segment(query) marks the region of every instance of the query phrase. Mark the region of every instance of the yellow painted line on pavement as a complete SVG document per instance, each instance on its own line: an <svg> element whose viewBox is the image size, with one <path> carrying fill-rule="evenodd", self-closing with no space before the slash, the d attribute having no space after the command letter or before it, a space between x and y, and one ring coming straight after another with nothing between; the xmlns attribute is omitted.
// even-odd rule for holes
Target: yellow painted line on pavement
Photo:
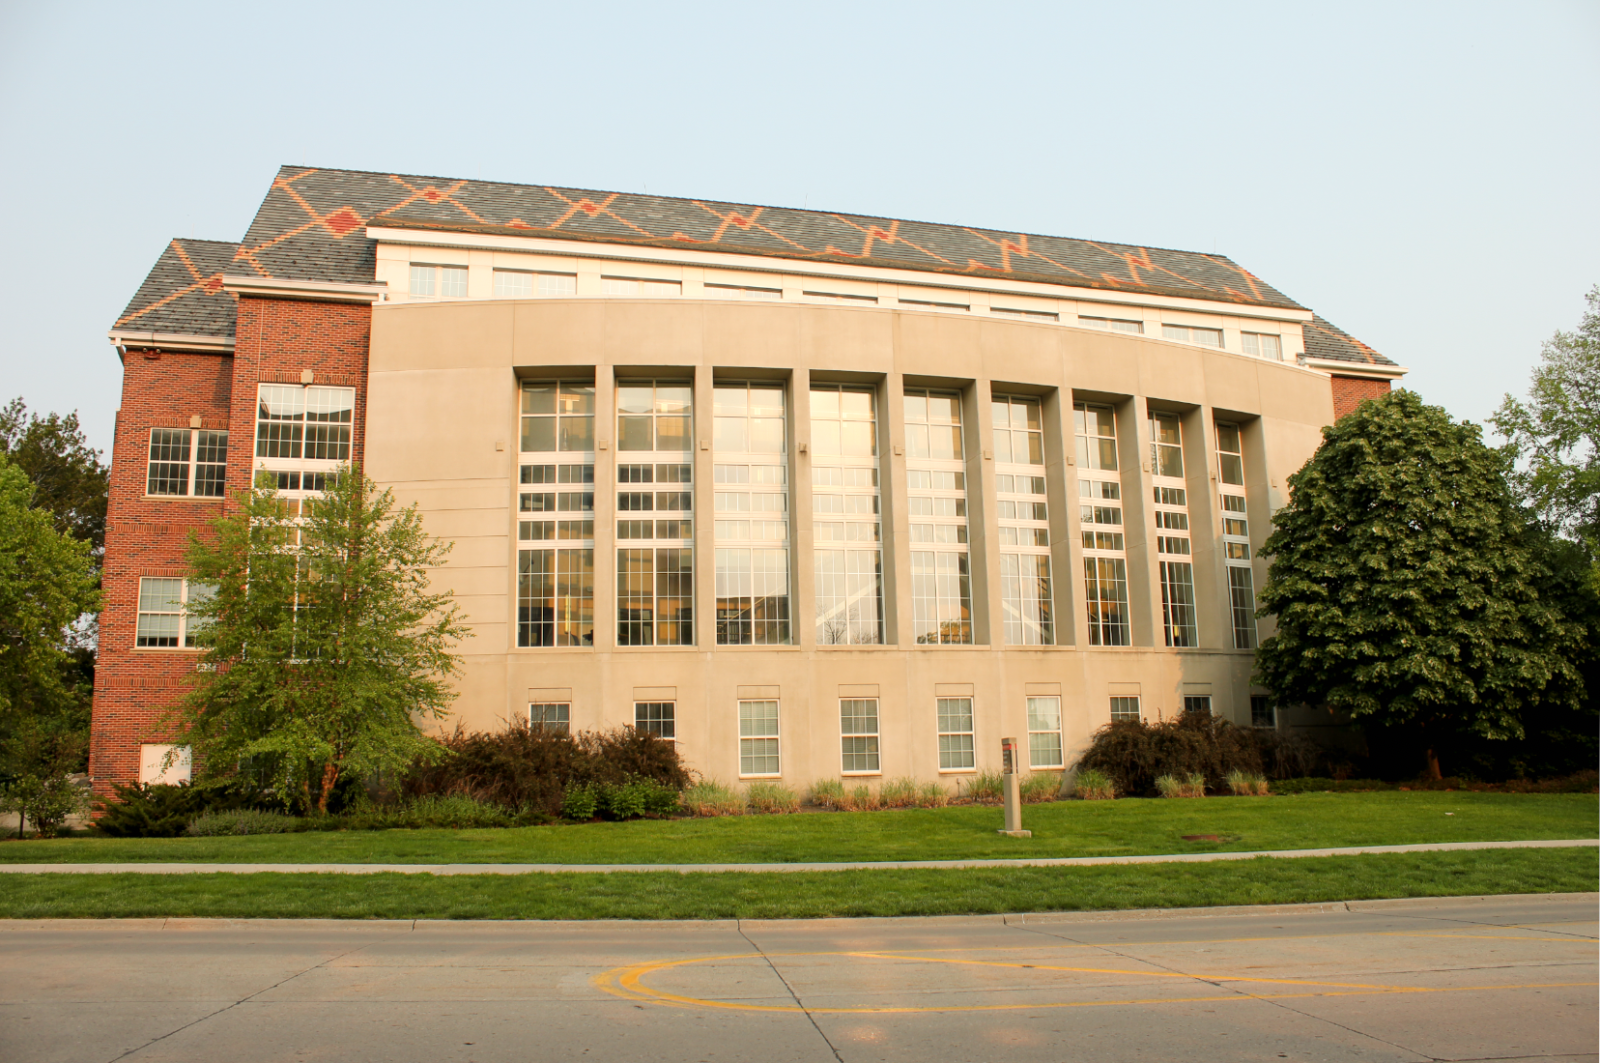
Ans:
<svg viewBox="0 0 1600 1063"><path fill-rule="evenodd" d="M759 1012L830 1014L868 1014L1026 1010L1083 1007L1134 1006L1181 1003L1292 999L1323 997L1567 988L1600 986L1600 982L1548 983L1443 987L1374 985L1217 975L1205 975L964 960L945 960L899 952L792 952L770 955L785 957L840 957L854 959L902 959L912 962L947 963L1140 977L1184 978L1193 981L1286 985L1316 987L1321 991L1289 993L1262 993L1035 1003L929 1006L819 1007L753 1004L682 995L644 985L644 977L684 966L733 961L769 961L769 954L746 953L649 962L614 968L592 978L592 984L613 996L665 1006Z"/></svg>

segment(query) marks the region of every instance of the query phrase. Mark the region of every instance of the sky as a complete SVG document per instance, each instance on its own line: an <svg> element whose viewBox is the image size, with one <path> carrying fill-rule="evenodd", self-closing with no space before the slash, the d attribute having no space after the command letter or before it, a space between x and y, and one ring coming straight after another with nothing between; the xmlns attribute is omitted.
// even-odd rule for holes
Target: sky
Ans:
<svg viewBox="0 0 1600 1063"><path fill-rule="evenodd" d="M0 402L19 394L35 411L79 412L92 445L109 448L122 375L105 334L172 236L239 240L281 163L568 186L842 211L1222 253L1411 370L1406 384L1460 418L1483 421L1507 393L1524 394L1543 340L1580 322L1584 294L1599 281L1600 3L1581 2L1309 4L1075 3L537 4L40 4L0 2L0 321Z"/></svg>

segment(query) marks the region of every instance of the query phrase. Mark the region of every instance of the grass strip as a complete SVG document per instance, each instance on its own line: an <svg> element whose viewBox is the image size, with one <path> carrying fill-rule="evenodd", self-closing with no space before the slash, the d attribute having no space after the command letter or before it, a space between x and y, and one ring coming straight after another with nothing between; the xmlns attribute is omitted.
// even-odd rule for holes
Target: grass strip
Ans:
<svg viewBox="0 0 1600 1063"><path fill-rule="evenodd" d="M1600 876L1600 852L1585 850L1508 850L1251 860L1247 862L1054 868L768 873L644 873L455 876L302 874L78 875L63 873L6 876L0 896L0 917L16 919L142 917L417 919L679 919L907 916L1322 902L1361 899L1593 891Z"/></svg>
<svg viewBox="0 0 1600 1063"><path fill-rule="evenodd" d="M1199 800L1062 801L1026 807L1023 817L1032 839L1001 838L1002 810L986 807L754 816L471 830L392 830L172 839L71 838L0 843L0 862L480 863L748 863L1059 857L1292 849L1469 841L1596 838L1600 798L1593 794L1496 794L1457 792L1377 792L1257 798L1212 797ZM1183 835L1216 835L1221 841L1184 841Z"/></svg>

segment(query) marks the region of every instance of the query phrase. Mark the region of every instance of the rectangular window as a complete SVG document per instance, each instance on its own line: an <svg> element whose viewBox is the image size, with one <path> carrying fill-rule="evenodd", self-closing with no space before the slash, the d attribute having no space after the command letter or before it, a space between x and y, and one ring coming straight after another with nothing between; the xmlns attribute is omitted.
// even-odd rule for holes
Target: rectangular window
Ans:
<svg viewBox="0 0 1600 1063"><path fill-rule="evenodd" d="M878 699L840 699L841 758L842 771L847 774L876 773L880 772L879 727Z"/></svg>
<svg viewBox="0 0 1600 1063"><path fill-rule="evenodd" d="M1230 564L1226 567L1228 572L1233 631L1236 649L1252 649L1256 647L1257 634L1255 622L1255 609L1253 591L1253 576L1251 568Z"/></svg>
<svg viewBox="0 0 1600 1063"><path fill-rule="evenodd" d="M783 384L775 382L717 382L713 389L714 504L715 508L717 643L775 645L791 643L789 528L788 514L786 397Z"/></svg>
<svg viewBox="0 0 1600 1063"><path fill-rule="evenodd" d="M975 754L973 700L967 697L937 698L939 754L941 771L969 771L975 769Z"/></svg>
<svg viewBox="0 0 1600 1063"><path fill-rule="evenodd" d="M1112 407L1075 402L1074 414L1077 450L1077 464L1081 470L1116 471L1118 467L1116 421Z"/></svg>
<svg viewBox="0 0 1600 1063"><path fill-rule="evenodd" d="M875 305L879 302L876 296L812 291L804 291L803 295L809 299L828 302L861 305Z"/></svg>
<svg viewBox="0 0 1600 1063"><path fill-rule="evenodd" d="M532 728L567 733L570 726L570 704L565 702L548 702L544 703L530 703L529 708L529 721Z"/></svg>
<svg viewBox="0 0 1600 1063"><path fill-rule="evenodd" d="M922 299L901 297L897 300L899 304L908 306L921 310L928 310L962 312L970 311L970 304L966 304L932 299Z"/></svg>
<svg viewBox="0 0 1600 1063"><path fill-rule="evenodd" d="M532 298L535 273L524 271L515 271L495 269L493 275L493 293L495 298L500 299L514 298L519 299Z"/></svg>
<svg viewBox="0 0 1600 1063"><path fill-rule="evenodd" d="M739 299L780 300L782 296L782 289L708 283L704 285L706 297L714 299Z"/></svg>
<svg viewBox="0 0 1600 1063"><path fill-rule="evenodd" d="M521 451L525 453L592 453L594 449L594 386L592 381L524 382L521 391Z"/></svg>
<svg viewBox="0 0 1600 1063"><path fill-rule="evenodd" d="M580 549L520 550L518 560L518 645L522 647L584 647L593 645L594 581L593 547Z"/></svg>
<svg viewBox="0 0 1600 1063"><path fill-rule="evenodd" d="M320 493L339 465L352 459L353 413L357 394L354 388L279 384L259 384L254 470L273 473L280 493L302 498Z"/></svg>
<svg viewBox="0 0 1600 1063"><path fill-rule="evenodd" d="M884 637L879 481L875 390L867 388L816 383L810 392L813 465L812 476L814 514L816 639L820 645L882 644Z"/></svg>
<svg viewBox="0 0 1600 1063"><path fill-rule="evenodd" d="M181 578L140 577L135 646L142 648L192 649L198 646L197 637L204 627L206 622L189 614L190 607L210 599L216 592L211 585L190 582Z"/></svg>
<svg viewBox="0 0 1600 1063"><path fill-rule="evenodd" d="M1112 722L1137 721L1141 719L1140 700L1137 696L1110 697L1110 713Z"/></svg>
<svg viewBox="0 0 1600 1063"><path fill-rule="evenodd" d="M521 388L521 454L518 497L519 541L530 542L555 539L560 548L520 549L518 555L518 647L586 647L594 645L594 467L592 460L594 429L594 388L591 381L526 381ZM625 583L619 579L619 596L625 592ZM531 515L546 515L544 519L523 519Z"/></svg>
<svg viewBox="0 0 1600 1063"><path fill-rule="evenodd" d="M1175 413L1150 411L1151 450L1151 471L1154 476L1180 479L1184 476L1181 425L1179 416Z"/></svg>
<svg viewBox="0 0 1600 1063"><path fill-rule="evenodd" d="M1040 499L1045 493L1045 477L1036 474L1043 466L1042 402L1038 398L997 395L992 400L993 439L1001 552L1003 634L1007 645L1053 645L1053 632L1049 546L1050 538L1048 503Z"/></svg>
<svg viewBox="0 0 1600 1063"><path fill-rule="evenodd" d="M616 389L617 481L628 488L617 493L617 510L631 516L618 522L618 539L634 540L629 549L618 550L618 642L620 646L693 645L692 465L688 460L693 432L692 385L684 380L619 380ZM670 519L638 519L631 515L661 513Z"/></svg>
<svg viewBox="0 0 1600 1063"><path fill-rule="evenodd" d="M1250 700L1252 726L1257 727L1276 728L1275 708L1271 703L1270 697L1266 695L1251 695Z"/></svg>
<svg viewBox="0 0 1600 1063"><path fill-rule="evenodd" d="M1144 330L1142 321L1138 320L1079 316L1077 320L1080 327L1095 328L1112 331L1116 331L1134 334L1142 334Z"/></svg>
<svg viewBox="0 0 1600 1063"><path fill-rule="evenodd" d="M1281 339L1279 335L1244 332L1242 336L1242 348L1245 354L1275 361L1281 361Z"/></svg>
<svg viewBox="0 0 1600 1063"><path fill-rule="evenodd" d="M970 644L972 640L970 573L962 399L958 393L908 388L903 394L906 440L908 504L913 542L919 547L912 552L913 636L919 644Z"/></svg>
<svg viewBox="0 0 1600 1063"><path fill-rule="evenodd" d="M1084 560L1089 643L1096 646L1125 646L1130 644L1131 638L1128 608L1126 564L1125 559L1087 556Z"/></svg>
<svg viewBox="0 0 1600 1063"><path fill-rule="evenodd" d="M779 702L775 700L743 700L739 702L740 776L774 776L780 773Z"/></svg>
<svg viewBox="0 0 1600 1063"><path fill-rule="evenodd" d="M1164 339L1219 348L1223 348L1223 337L1220 329L1163 324L1162 335Z"/></svg>
<svg viewBox="0 0 1600 1063"><path fill-rule="evenodd" d="M602 277L602 291L605 296L654 298L678 296L682 291L681 281L675 281L614 277Z"/></svg>
<svg viewBox="0 0 1600 1063"><path fill-rule="evenodd" d="M1062 767L1064 763L1061 720L1060 698L1053 696L1027 698L1030 767L1036 769Z"/></svg>
<svg viewBox="0 0 1600 1063"><path fill-rule="evenodd" d="M152 429L147 463L147 495L159 495L204 497L223 497L225 482L228 432L222 431L187 429Z"/></svg>
<svg viewBox="0 0 1600 1063"><path fill-rule="evenodd" d="M670 742L675 742L675 701L657 701L655 702L635 702L635 729L651 734Z"/></svg>
<svg viewBox="0 0 1600 1063"><path fill-rule="evenodd" d="M618 550L618 642L619 646L692 645L692 548L646 548Z"/></svg>
<svg viewBox="0 0 1600 1063"><path fill-rule="evenodd" d="M1240 431L1237 425L1219 422L1216 425L1219 471L1219 478L1223 484L1243 486L1244 480Z"/></svg>
<svg viewBox="0 0 1600 1063"><path fill-rule="evenodd" d="M1212 714L1212 704L1210 696L1183 696L1183 713L1208 716Z"/></svg>
<svg viewBox="0 0 1600 1063"><path fill-rule="evenodd" d="M1046 311L991 307L991 313L997 316L1002 316L1037 322L1059 323L1059 313Z"/></svg>
<svg viewBox="0 0 1600 1063"><path fill-rule="evenodd" d="M466 297L468 270L465 266L445 266L414 264L410 268L409 295L420 297L432 297L436 295L447 297Z"/></svg>
<svg viewBox="0 0 1600 1063"><path fill-rule="evenodd" d="M1192 567L1191 562L1159 561L1165 641L1167 646L1179 648L1197 646L1197 638Z"/></svg>

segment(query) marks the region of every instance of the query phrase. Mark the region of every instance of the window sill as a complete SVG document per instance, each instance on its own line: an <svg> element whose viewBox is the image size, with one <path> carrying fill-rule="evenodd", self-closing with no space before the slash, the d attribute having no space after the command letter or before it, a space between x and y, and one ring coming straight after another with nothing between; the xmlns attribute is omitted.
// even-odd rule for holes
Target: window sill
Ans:
<svg viewBox="0 0 1600 1063"><path fill-rule="evenodd" d="M773 780L780 780L782 777L781 773L775 774L762 774L748 775L740 773L737 778L741 780L756 780L760 781Z"/></svg>
<svg viewBox="0 0 1600 1063"><path fill-rule="evenodd" d="M883 777L882 769L873 771L842 771L840 775L844 778L872 778Z"/></svg>
<svg viewBox="0 0 1600 1063"><path fill-rule="evenodd" d="M975 767L957 768L941 768L937 770L940 775L976 775L979 770Z"/></svg>
<svg viewBox="0 0 1600 1063"><path fill-rule="evenodd" d="M136 646L130 648L132 653L141 654L187 654L197 656L203 652L199 647L140 647Z"/></svg>
<svg viewBox="0 0 1600 1063"><path fill-rule="evenodd" d="M226 501L225 496L205 496L183 495L151 494L145 493L140 499L147 501L165 501L211 503L221 503Z"/></svg>

